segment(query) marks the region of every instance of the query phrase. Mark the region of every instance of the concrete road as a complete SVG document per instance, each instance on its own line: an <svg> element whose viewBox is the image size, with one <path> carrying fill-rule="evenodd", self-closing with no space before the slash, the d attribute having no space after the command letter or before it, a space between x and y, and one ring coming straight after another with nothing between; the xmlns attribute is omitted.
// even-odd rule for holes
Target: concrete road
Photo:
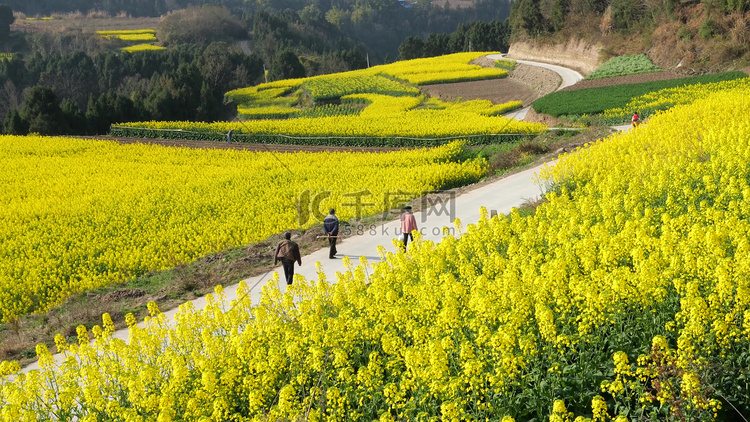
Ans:
<svg viewBox="0 0 750 422"><path fill-rule="evenodd" d="M425 203L420 212L414 212L417 222L424 239L439 242L442 238L443 227L453 228L453 220L459 218L465 230L467 225L476 223L479 219L480 206L499 213L508 213L512 207L517 207L526 201L539 198L543 190L537 185L535 176L542 166L536 166L482 185L474 189L469 187L462 190L466 192L456 196L447 193L437 195L432 203ZM301 267L295 266L295 273L308 278L317 279L316 262L320 262L328 280L335 281L337 272L345 272L341 257L348 256L356 264L361 256L366 257L371 264L377 264L381 259L378 254L378 246L382 245L389 251L396 251L393 240L401 237L399 220L392 221L380 221L371 225L349 227L353 232L362 234L347 239L336 247L340 253L334 260L328 259L328 249L325 248L303 257ZM559 66L519 60L518 62L544 67L559 73L563 80L560 89L583 78L579 73ZM273 280L273 271L261 276L253 277L243 280L250 288L250 296L253 302L257 304L263 286ZM224 286L227 300L235 300L238 283L230 286ZM113 338L128 339L128 329L122 329L115 332ZM192 301L196 309L202 309L206 304L205 296ZM178 308L163 312L169 320L173 320ZM37 368L37 362L23 368L24 372ZM286 290L286 283L282 281L276 284L282 291ZM273 270L278 273L283 281L283 270L280 266ZM517 113L514 117L521 120L526 113ZM62 360L62 355L54 355L58 362ZM389 219L399 216L390 214ZM327 241L321 238L321 244Z"/></svg>
<svg viewBox="0 0 750 422"><path fill-rule="evenodd" d="M530 65L545 68L553 71L559 74L562 79L561 85L556 89L559 90L572 85L583 79L583 76L577 71L560 66L551 64L523 60L513 59L518 63ZM503 54L493 54L486 57L495 60L502 59L505 55Z"/></svg>
<svg viewBox="0 0 750 422"><path fill-rule="evenodd" d="M554 71L561 77L561 83L556 90L560 90L576 83L583 79L583 76L577 71L560 66L551 64L522 60L512 59L519 63L540 67ZM524 120L531 106L527 106L520 109L505 114L504 116L518 120ZM487 56L489 59L498 60L505 57L505 54L492 54Z"/></svg>

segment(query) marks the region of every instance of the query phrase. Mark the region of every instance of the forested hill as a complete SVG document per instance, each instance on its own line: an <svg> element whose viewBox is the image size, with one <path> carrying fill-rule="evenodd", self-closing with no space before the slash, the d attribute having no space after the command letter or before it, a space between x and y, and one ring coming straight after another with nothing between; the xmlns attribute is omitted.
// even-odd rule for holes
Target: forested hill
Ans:
<svg viewBox="0 0 750 422"><path fill-rule="evenodd" d="M210 0L206 1L180 0L2 0L14 11L30 16L47 16L58 13L101 11L110 15L126 14L135 17L157 17L186 7L212 4L226 6L235 16L253 15L261 11L272 13L289 11L293 17L307 23L324 23L335 27L346 36L362 42L379 55L394 58L400 43L409 36L427 36L433 33L449 33L455 31L460 23L471 21L505 20L510 12L511 0L454 0L455 6L448 0L314 0Z"/></svg>
<svg viewBox="0 0 750 422"><path fill-rule="evenodd" d="M666 69L680 68L696 71L747 66L750 62L750 0L518 0L513 3L510 21L513 34L512 41L529 41L543 43L565 44L571 40L583 40L588 43L601 45L606 56L637 53L645 53L658 65Z"/></svg>

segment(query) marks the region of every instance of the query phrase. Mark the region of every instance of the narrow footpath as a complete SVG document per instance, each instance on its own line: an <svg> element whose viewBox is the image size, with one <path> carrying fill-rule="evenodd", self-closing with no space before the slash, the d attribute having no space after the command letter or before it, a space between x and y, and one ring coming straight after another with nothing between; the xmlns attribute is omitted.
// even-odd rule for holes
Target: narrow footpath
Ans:
<svg viewBox="0 0 750 422"><path fill-rule="evenodd" d="M529 200L538 199L544 191L536 182L536 175L545 164L515 173L452 197L448 194L438 196L432 204L428 203L418 212L414 213L424 240L439 242L443 236L443 227L453 228L453 222L456 218L460 220L464 233L467 226L478 222L481 207L487 208L488 212L494 211L505 214ZM352 226L348 229L360 235L349 238L336 246L339 253L335 259L329 259L327 247L302 257L302 267L295 266L295 274L299 274L309 279L317 279L316 262L320 262L322 269L329 281L335 281L337 272L346 272L342 259L346 255L356 264L362 256L366 257L369 263L374 265L382 260L377 251L380 244L389 252L397 251L392 241L400 237L400 222L396 220L375 223L365 226ZM283 270L280 266L269 273L243 280L249 287L251 300L255 303L259 302L262 288L273 280L273 272L279 272L278 288L284 292L287 286L283 280ZM559 89L566 87L583 78L578 72L555 65L518 60L521 63L548 68L560 74L563 81ZM223 287L228 301L236 299L236 292L239 284ZM205 296L191 301L196 309L204 309L206 302ZM128 328L116 331L112 337L128 340ZM172 321L179 308L163 311L168 320ZM36 362L23 368L24 372L39 368ZM522 120L525 113L517 113L514 118ZM61 361L62 355L53 355L57 361ZM496 59L502 55L491 55L488 57ZM321 238L321 245L327 240Z"/></svg>

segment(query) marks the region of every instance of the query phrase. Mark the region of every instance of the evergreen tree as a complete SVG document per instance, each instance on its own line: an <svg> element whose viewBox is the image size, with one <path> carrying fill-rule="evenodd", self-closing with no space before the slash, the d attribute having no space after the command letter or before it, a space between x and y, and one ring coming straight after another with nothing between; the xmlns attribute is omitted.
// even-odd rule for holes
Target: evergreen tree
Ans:
<svg viewBox="0 0 750 422"><path fill-rule="evenodd" d="M278 52L276 55L269 71L269 78L272 80L277 80L297 78L301 78L305 76L305 70L298 57L293 51L287 49Z"/></svg>
<svg viewBox="0 0 750 422"><path fill-rule="evenodd" d="M450 53L449 45L450 41L450 35L446 34L430 34L425 41L423 49L425 57L434 57Z"/></svg>
<svg viewBox="0 0 750 422"><path fill-rule="evenodd" d="M539 0L521 0L520 5L520 9L521 27L530 35L535 37L546 30L546 23L540 9L540 4Z"/></svg>
<svg viewBox="0 0 750 422"><path fill-rule="evenodd" d="M85 117L81 112L75 102L67 98L66 98L61 101L60 107L64 120L67 122L70 134L86 134L87 124Z"/></svg>
<svg viewBox="0 0 750 422"><path fill-rule="evenodd" d="M32 133L38 133L44 135L67 133L68 127L61 110L55 93L52 88L44 86L34 86L27 95L21 107L20 114L24 121L28 122L28 131Z"/></svg>
<svg viewBox="0 0 750 422"><path fill-rule="evenodd" d="M424 42L418 37L414 36L406 38L403 42L399 47L398 51L400 60L408 60L418 58L425 57L424 52Z"/></svg>
<svg viewBox="0 0 750 422"><path fill-rule="evenodd" d="M12 9L8 5L4 4L0 4L0 42L9 39L10 30L10 26L15 20Z"/></svg>
<svg viewBox="0 0 750 422"><path fill-rule="evenodd" d="M565 23L565 19L570 7L570 0L554 0L552 7L551 16L552 25L555 31L559 31L563 28Z"/></svg>
<svg viewBox="0 0 750 422"><path fill-rule="evenodd" d="M24 135L28 133L28 124L23 119L20 114L18 110L14 109L8 111L5 118L4 125L5 129L5 133L15 135Z"/></svg>

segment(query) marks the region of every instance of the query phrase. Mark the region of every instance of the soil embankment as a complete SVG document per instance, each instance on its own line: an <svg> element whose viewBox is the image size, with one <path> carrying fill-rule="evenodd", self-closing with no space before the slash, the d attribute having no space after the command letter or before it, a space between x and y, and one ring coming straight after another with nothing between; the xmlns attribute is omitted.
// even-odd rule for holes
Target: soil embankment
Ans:
<svg viewBox="0 0 750 422"><path fill-rule="evenodd" d="M525 41L513 43L509 49L508 58L535 61L554 64L570 68L576 70L585 76L591 73L601 64L599 54L600 46L589 44L583 41L576 41L572 40L565 44L539 44Z"/></svg>

